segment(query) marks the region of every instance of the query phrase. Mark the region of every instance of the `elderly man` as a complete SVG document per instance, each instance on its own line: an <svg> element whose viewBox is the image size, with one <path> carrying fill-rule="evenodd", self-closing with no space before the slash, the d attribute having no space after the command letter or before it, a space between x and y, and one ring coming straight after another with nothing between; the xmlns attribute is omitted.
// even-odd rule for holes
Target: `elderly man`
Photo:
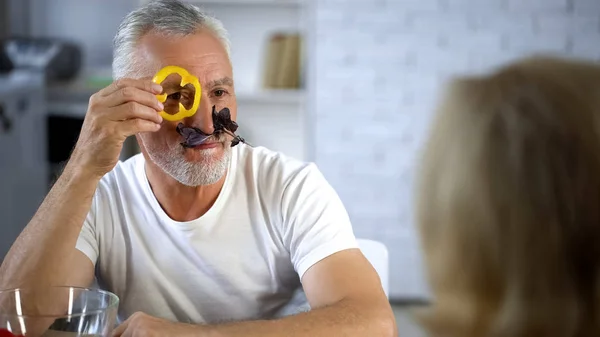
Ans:
<svg viewBox="0 0 600 337"><path fill-rule="evenodd" d="M174 1L156 1L131 13L125 18L116 35L113 66L115 82L92 96L78 142L65 169L34 217L14 244L0 270L3 287L61 284L88 286L97 278L102 286L120 296L120 315L125 321L115 329L115 336L147 335L192 336L395 336L397 332L392 312L376 272L358 249L347 214L337 195L314 165L297 161L263 148L253 148L242 143L232 148L232 136L216 132L208 142L192 147L182 146L182 137L176 130L177 122L163 120L159 113L164 107L155 96L165 90L169 96L164 104L181 99L179 92L171 92L150 80L165 65L181 66L198 78L202 86L201 102L196 114L181 121L185 126L198 128L208 135L214 132L212 108L229 108L234 121L237 113L232 69L226 32L221 23L193 6ZM273 317L302 285L312 310L280 318ZM130 135L136 135L142 153L122 162L118 161L123 142Z"/></svg>

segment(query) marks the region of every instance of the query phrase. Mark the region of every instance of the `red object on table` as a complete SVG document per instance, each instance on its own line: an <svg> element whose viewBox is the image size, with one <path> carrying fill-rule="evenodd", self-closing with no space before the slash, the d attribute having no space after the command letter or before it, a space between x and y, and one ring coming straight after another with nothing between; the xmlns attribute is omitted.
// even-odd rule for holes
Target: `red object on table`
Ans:
<svg viewBox="0 0 600 337"><path fill-rule="evenodd" d="M16 335L9 331L10 330L5 329L1 328L3 329L0 329L0 337L25 337L22 335Z"/></svg>

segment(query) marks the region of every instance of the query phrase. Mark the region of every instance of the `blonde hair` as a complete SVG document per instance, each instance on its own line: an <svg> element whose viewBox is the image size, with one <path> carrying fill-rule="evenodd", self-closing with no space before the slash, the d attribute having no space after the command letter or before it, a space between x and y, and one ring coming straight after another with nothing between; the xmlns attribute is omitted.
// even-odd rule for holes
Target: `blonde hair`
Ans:
<svg viewBox="0 0 600 337"><path fill-rule="evenodd" d="M449 337L600 336L599 280L600 252L600 101L600 67L583 61L545 56L534 56L506 66L486 76L460 78L451 82L438 109L424 153L418 186L417 217L433 299L432 304L420 318L431 335Z"/></svg>

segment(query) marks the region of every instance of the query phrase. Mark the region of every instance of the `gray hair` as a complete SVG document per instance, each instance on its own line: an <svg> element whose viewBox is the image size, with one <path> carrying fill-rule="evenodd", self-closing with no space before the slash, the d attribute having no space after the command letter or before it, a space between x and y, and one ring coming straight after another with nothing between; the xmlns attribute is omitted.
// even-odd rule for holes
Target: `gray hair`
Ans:
<svg viewBox="0 0 600 337"><path fill-rule="evenodd" d="M118 29L113 41L113 59L112 68L114 80L129 76L139 76L144 67L135 56L135 49L140 39L148 32L152 31L171 36L184 36L196 33L199 29L204 28L209 30L221 41L229 58L230 54L230 43L227 30L223 26L222 22L194 5L175 0L158 0L150 2L144 6L133 11L124 18Z"/></svg>

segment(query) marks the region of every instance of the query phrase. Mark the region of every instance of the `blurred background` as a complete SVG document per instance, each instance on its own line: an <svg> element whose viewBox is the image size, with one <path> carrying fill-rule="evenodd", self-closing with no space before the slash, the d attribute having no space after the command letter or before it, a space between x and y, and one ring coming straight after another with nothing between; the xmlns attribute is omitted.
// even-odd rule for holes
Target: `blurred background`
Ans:
<svg viewBox="0 0 600 337"><path fill-rule="evenodd" d="M351 216L357 237L382 241L389 249L389 274L390 300L396 303L412 302L428 298L412 214L415 165L440 88L452 75L481 73L518 57L541 52L599 60L600 56L600 0L188 0L203 6L223 21L231 36L233 65L238 97L240 133L252 144L265 146L297 158L316 162L343 200ZM0 259L30 218L74 145L86 111L89 96L110 82L111 40L120 21L126 13L148 0L0 0L0 37L3 41L0 61ZM135 141L129 141L122 154L122 160L137 152Z"/></svg>

